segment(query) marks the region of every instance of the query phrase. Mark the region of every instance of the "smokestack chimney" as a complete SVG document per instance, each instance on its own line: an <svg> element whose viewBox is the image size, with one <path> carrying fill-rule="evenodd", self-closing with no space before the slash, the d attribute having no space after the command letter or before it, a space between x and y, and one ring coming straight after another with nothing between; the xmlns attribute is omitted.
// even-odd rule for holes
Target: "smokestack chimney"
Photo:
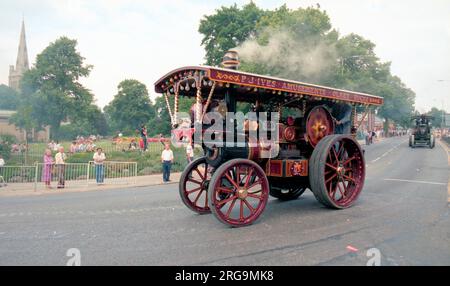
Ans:
<svg viewBox="0 0 450 286"><path fill-rule="evenodd" d="M233 50L228 50L225 54L222 61L221 65L225 68L236 70L237 70L240 64L239 57L237 52Z"/></svg>

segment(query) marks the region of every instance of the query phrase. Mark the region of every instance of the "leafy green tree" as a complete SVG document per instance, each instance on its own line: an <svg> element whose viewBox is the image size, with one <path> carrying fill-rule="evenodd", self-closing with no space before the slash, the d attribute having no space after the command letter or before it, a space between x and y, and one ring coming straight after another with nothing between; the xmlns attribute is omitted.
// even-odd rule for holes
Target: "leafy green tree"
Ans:
<svg viewBox="0 0 450 286"><path fill-rule="evenodd" d="M19 93L7 86L2 84L1 86L0 84L0 110L17 110L18 106L19 97Z"/></svg>
<svg viewBox="0 0 450 286"><path fill-rule="evenodd" d="M171 119L169 113L167 109L165 100L163 96L157 97L153 106L155 113L153 117L148 121L147 125L153 127L148 129L148 136L155 136L161 134L165 136L170 136L171 128Z"/></svg>
<svg viewBox="0 0 450 286"><path fill-rule="evenodd" d="M226 51L237 46L244 41L255 32L257 21L266 13L252 2L251 2L239 9L236 4L230 7L222 7L216 11L216 13L212 15L206 16L200 21L199 32L204 35L201 44L205 46L206 54L206 63L209 65L218 65L221 61L223 56Z"/></svg>
<svg viewBox="0 0 450 286"><path fill-rule="evenodd" d="M93 66L84 64L84 59L76 49L77 41L65 37L61 37L51 44L41 53L37 56L35 66L24 74L21 84L21 88L24 99L22 108L19 108L17 118L24 118L28 117L27 121L32 120L34 124L40 127L47 125L51 125L51 138L58 138L59 134L59 130L62 122L69 120L92 103L93 97L89 90L82 86L79 81L80 78L88 76ZM19 127L27 127L20 124Z"/></svg>
<svg viewBox="0 0 450 286"><path fill-rule="evenodd" d="M435 127L442 127L443 120L443 116L445 113L445 111L443 110L441 110L435 107L432 107L430 111L429 110L428 115L430 115L434 117L433 122L432 120L432 125Z"/></svg>
<svg viewBox="0 0 450 286"><path fill-rule="evenodd" d="M171 119L167 107L165 99L163 96L158 96L155 101L153 106L155 111L155 115L148 121L148 126L152 126L152 128L148 128L149 136L155 136L161 134L165 136L170 136L171 130L172 128L171 123ZM195 102L195 99L186 97L179 97L179 112L187 113L188 115L192 106ZM173 98L170 98L169 103L171 106L171 110L173 113Z"/></svg>
<svg viewBox="0 0 450 286"><path fill-rule="evenodd" d="M96 135L107 135L109 130L105 115L96 105L92 104L84 109L76 116L71 119L70 123L61 126L60 135L59 139L63 139L70 140L75 138L79 135L83 136Z"/></svg>
<svg viewBox="0 0 450 286"><path fill-rule="evenodd" d="M258 8L255 4L251 3L249 7L245 6L240 10L236 5L229 7L221 7L215 14L207 16L201 21L199 30L204 36L202 43L205 47L207 64L219 64L226 49L236 48L240 54L241 60L241 70L260 74L264 74L368 93L384 97L386 103L380 109L378 114L388 121L392 120L402 125L406 126L410 116L414 109L415 94L397 77L391 74L390 63L381 62L374 50L376 44L356 34L352 34L341 37L333 28L327 13L319 8L311 7L292 10L285 5L275 10L264 11ZM254 25L244 21L242 30L230 31L229 23L233 22L239 16L245 15L250 6L252 11L260 11L254 14L252 20Z"/></svg>
<svg viewBox="0 0 450 286"><path fill-rule="evenodd" d="M118 92L114 97L114 98L104 109L106 113L112 129L115 131L120 131L126 134L133 134L135 130L139 128L141 124L148 122L150 118L154 117L155 112L150 100L147 88L144 84L136 80L123 80L118 86Z"/></svg>

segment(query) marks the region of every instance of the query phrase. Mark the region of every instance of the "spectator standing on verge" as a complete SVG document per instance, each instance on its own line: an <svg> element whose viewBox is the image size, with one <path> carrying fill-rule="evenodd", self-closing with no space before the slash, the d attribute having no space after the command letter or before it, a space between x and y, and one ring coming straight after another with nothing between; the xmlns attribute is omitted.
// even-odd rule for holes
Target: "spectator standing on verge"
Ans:
<svg viewBox="0 0 450 286"><path fill-rule="evenodd" d="M143 151L147 151L147 130L144 124L142 124L140 130L140 135L143 141Z"/></svg>
<svg viewBox="0 0 450 286"><path fill-rule="evenodd" d="M42 180L44 182L47 189L52 189L51 184L52 171L53 163L52 152L50 149L46 149L43 157L43 161Z"/></svg>
<svg viewBox="0 0 450 286"><path fill-rule="evenodd" d="M0 171L1 169L5 164L5 161L0 153Z"/></svg>
<svg viewBox="0 0 450 286"><path fill-rule="evenodd" d="M364 131L363 135L364 133L365 143L366 145L370 145L369 136L369 132L366 130L364 130Z"/></svg>
<svg viewBox="0 0 450 286"><path fill-rule="evenodd" d="M193 146L192 141L190 138L188 144L187 142L186 150L186 154L187 162L188 164L192 162L194 157L194 150Z"/></svg>
<svg viewBox="0 0 450 286"><path fill-rule="evenodd" d="M72 154L76 153L77 151L77 145L76 141L73 141L70 146L69 152Z"/></svg>
<svg viewBox="0 0 450 286"><path fill-rule="evenodd" d="M167 142L165 145L165 148L162 153L161 158L162 165L163 169L163 182L165 183L170 181L170 175L171 165L173 161L174 158L172 150L171 151L170 146Z"/></svg>
<svg viewBox="0 0 450 286"><path fill-rule="evenodd" d="M94 153L93 158L95 167L96 179L97 184L103 184L104 178L104 161L106 160L106 156L105 155L102 151L102 148L97 148L97 151Z"/></svg>
<svg viewBox="0 0 450 286"><path fill-rule="evenodd" d="M58 184L57 187L58 189L66 187L65 186L65 180L64 176L65 168L65 161L67 157L65 153L64 152L64 147L60 147L59 150L59 151L55 156L55 162L57 169Z"/></svg>
<svg viewBox="0 0 450 286"><path fill-rule="evenodd" d="M372 130L371 133L371 145L374 141L374 137L375 139L376 135L375 131Z"/></svg>
<svg viewBox="0 0 450 286"><path fill-rule="evenodd" d="M5 166L5 162L1 154L0 155L0 187L5 186L6 186L6 184L3 177L2 172L3 166Z"/></svg>

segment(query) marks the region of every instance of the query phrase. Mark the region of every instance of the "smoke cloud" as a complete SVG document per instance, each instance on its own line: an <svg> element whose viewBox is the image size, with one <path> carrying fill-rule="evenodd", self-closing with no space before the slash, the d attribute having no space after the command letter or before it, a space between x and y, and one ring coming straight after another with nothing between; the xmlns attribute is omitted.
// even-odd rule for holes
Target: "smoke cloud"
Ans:
<svg viewBox="0 0 450 286"><path fill-rule="evenodd" d="M316 37L310 38L297 38L290 32L286 30L266 30L265 32L269 39L264 44L260 44L256 38L249 39L234 49L239 53L241 61L245 63L253 63L265 66L269 72L273 72L272 76L277 76L294 80L305 81L310 81L320 83L330 75L334 66L338 64L336 48L334 44L329 44L325 39Z"/></svg>

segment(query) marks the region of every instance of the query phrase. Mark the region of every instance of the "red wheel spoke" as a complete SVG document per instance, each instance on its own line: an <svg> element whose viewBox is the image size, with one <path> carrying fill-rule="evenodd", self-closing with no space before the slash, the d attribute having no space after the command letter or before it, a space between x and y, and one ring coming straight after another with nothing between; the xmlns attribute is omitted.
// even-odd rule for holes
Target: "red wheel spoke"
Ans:
<svg viewBox="0 0 450 286"><path fill-rule="evenodd" d="M230 183L237 189L239 189L239 187L233 179L231 178L229 174L225 174L225 176Z"/></svg>
<svg viewBox="0 0 450 286"><path fill-rule="evenodd" d="M232 196L228 198L220 201L218 202L217 203L218 206L222 206L227 203L236 198L238 197L236 196Z"/></svg>
<svg viewBox="0 0 450 286"><path fill-rule="evenodd" d="M328 163L326 163L326 167L327 166L335 170L337 170L337 167Z"/></svg>
<svg viewBox="0 0 450 286"><path fill-rule="evenodd" d="M337 154L338 158L341 158L341 153L344 149L345 151L344 147L344 143L342 140L341 145ZM342 160L337 159L340 161Z"/></svg>
<svg viewBox="0 0 450 286"><path fill-rule="evenodd" d="M338 181L337 186L338 188L340 193L342 196L342 198L345 198L345 192L343 192L341 187Z"/></svg>
<svg viewBox="0 0 450 286"><path fill-rule="evenodd" d="M355 155L354 157L352 157L343 162L343 165L345 165L352 161L352 160L356 159Z"/></svg>
<svg viewBox="0 0 450 286"><path fill-rule="evenodd" d="M262 198L262 196L261 195L257 196L259 195L255 195L255 193L248 193L247 196L250 197L255 198L261 200Z"/></svg>
<svg viewBox="0 0 450 286"><path fill-rule="evenodd" d="M255 182L249 187L246 189L248 190L252 188L261 183L259 179L258 181Z"/></svg>
<svg viewBox="0 0 450 286"><path fill-rule="evenodd" d="M206 180L207 179L208 169L208 164L205 163L204 168L204 179Z"/></svg>
<svg viewBox="0 0 450 286"><path fill-rule="evenodd" d="M188 195L198 191L202 189L202 187L197 187L199 188L196 188L192 190L186 191L186 192Z"/></svg>
<svg viewBox="0 0 450 286"><path fill-rule="evenodd" d="M200 182L191 178L190 178L186 181L189 181L199 185L202 185L202 182Z"/></svg>
<svg viewBox="0 0 450 286"><path fill-rule="evenodd" d="M328 157L330 162L333 162L333 160L331 156L331 152L328 152Z"/></svg>
<svg viewBox="0 0 450 286"><path fill-rule="evenodd" d="M235 191L224 187L220 187L218 188L219 192L227 193L231 193L231 194L235 192Z"/></svg>
<svg viewBox="0 0 450 286"><path fill-rule="evenodd" d="M354 179L348 176L344 175L342 176L349 181L354 182L352 183L356 183Z"/></svg>
<svg viewBox="0 0 450 286"><path fill-rule="evenodd" d="M252 214L256 211L255 210L251 205L245 198L244 200L243 200L245 204L249 209Z"/></svg>
<svg viewBox="0 0 450 286"><path fill-rule="evenodd" d="M252 170L251 168L249 172L248 170L248 172L245 184L244 183L244 188L248 188L248 185L253 174L253 167Z"/></svg>
<svg viewBox="0 0 450 286"><path fill-rule="evenodd" d="M195 168L194 170L199 176L203 181L204 179L205 181L206 177L204 177L198 169L199 168Z"/></svg>
<svg viewBox="0 0 450 286"><path fill-rule="evenodd" d="M236 181L238 186L240 186L241 181L240 172L240 167L238 166L236 166Z"/></svg>
<svg viewBox="0 0 450 286"><path fill-rule="evenodd" d="M341 177L341 181L344 189L344 194L348 194L348 189L345 183L345 182Z"/></svg>
<svg viewBox="0 0 450 286"><path fill-rule="evenodd" d="M230 205L226 214L227 217L229 217L234 206L237 200L237 198L235 198Z"/></svg>
<svg viewBox="0 0 450 286"><path fill-rule="evenodd" d="M336 160L336 162L339 162L339 159L336 153L336 151L334 147L334 144L331 148L333 152L334 156Z"/></svg>
<svg viewBox="0 0 450 286"><path fill-rule="evenodd" d="M198 200L199 200L200 197L203 191L203 188L198 194L195 199L194 201L194 205L196 205Z"/></svg>
<svg viewBox="0 0 450 286"><path fill-rule="evenodd" d="M333 183L331 180L330 184L329 191L330 196L334 199L335 191L336 191L336 187L333 188Z"/></svg>
<svg viewBox="0 0 450 286"><path fill-rule="evenodd" d="M325 181L325 185L326 184L331 180L337 176L336 172L335 174L334 174Z"/></svg>

